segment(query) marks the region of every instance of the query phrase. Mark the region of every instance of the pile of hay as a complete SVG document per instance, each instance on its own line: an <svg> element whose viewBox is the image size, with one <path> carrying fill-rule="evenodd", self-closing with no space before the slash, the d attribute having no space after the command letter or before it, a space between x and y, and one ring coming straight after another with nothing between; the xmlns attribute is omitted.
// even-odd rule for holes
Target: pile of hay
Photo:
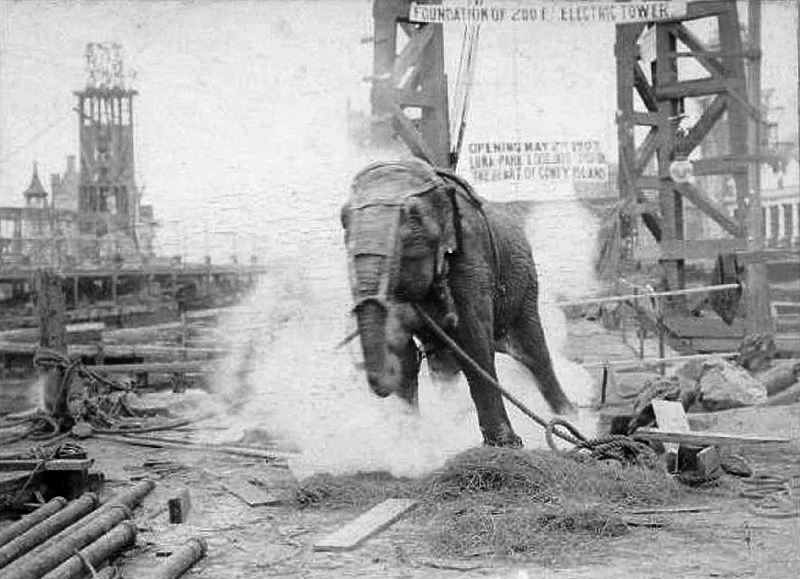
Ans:
<svg viewBox="0 0 800 579"><path fill-rule="evenodd" d="M294 503L304 508L368 508L388 498L404 498L416 495L415 484L411 479L397 478L385 472L335 476L328 474L315 475L302 480L294 492Z"/></svg>
<svg viewBox="0 0 800 579"><path fill-rule="evenodd" d="M442 554L453 556L483 554L537 556L552 562L597 538L619 536L628 531L620 512L626 507L673 503L682 491L665 471L602 462L549 452L513 449L477 448L457 456L439 471L432 474L420 485L435 549Z"/></svg>
<svg viewBox="0 0 800 579"><path fill-rule="evenodd" d="M574 557L576 550L585 551L588 544L597 539L622 535L628 531L621 514L627 508L675 503L683 491L664 470L608 463L546 451L481 447L464 452L447 463L443 468L420 480L398 479L386 473L362 474L343 476L317 475L302 481L295 493L295 504L305 507L356 508L364 510L388 498L411 497L419 499L421 504L414 515L416 522L423 524L430 539L428 544L436 554L450 556L491 555L532 557L554 562L565 556Z"/></svg>

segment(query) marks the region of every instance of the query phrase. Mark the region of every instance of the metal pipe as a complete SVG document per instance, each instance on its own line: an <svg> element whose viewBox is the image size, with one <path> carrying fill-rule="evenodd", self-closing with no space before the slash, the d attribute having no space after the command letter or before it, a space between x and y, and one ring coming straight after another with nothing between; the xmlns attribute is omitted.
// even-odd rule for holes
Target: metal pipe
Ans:
<svg viewBox="0 0 800 579"><path fill-rule="evenodd" d="M0 547L6 544L62 509L69 502L63 497L55 497L50 501L6 528L0 531Z"/></svg>
<svg viewBox="0 0 800 579"><path fill-rule="evenodd" d="M86 493L79 498L71 502L65 507L0 548L0 568L2 568L61 531L94 510L98 503L98 496L93 493Z"/></svg>
<svg viewBox="0 0 800 579"><path fill-rule="evenodd" d="M116 526L112 530L81 550L74 554L58 566L41 577L41 579L81 579L89 573L89 564L93 568L99 567L106 561L119 552L133 545L136 539L137 530L135 525L127 521L123 521ZM106 573L112 572L104 570L98 573L98 577L102 577ZM108 576L113 577L114 573Z"/></svg>
<svg viewBox="0 0 800 579"><path fill-rule="evenodd" d="M189 539L182 545L173 551L171 555L149 575L149 579L177 579L186 571L206 554L207 549L207 545L204 539L199 537L195 537Z"/></svg>
<svg viewBox="0 0 800 579"><path fill-rule="evenodd" d="M62 533L56 538L52 539L39 548L33 550L16 560L0 571L0 579L39 579L42 575L55 568L68 559L76 552L90 544L108 532L131 515L131 511L123 505L111 505L104 512L100 512L88 522L80 521Z"/></svg>

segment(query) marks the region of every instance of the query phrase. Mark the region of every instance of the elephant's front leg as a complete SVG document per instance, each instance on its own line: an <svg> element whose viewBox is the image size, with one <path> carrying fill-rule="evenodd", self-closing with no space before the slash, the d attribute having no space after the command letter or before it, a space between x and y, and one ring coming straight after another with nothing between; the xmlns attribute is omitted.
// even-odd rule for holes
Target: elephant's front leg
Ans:
<svg viewBox="0 0 800 579"><path fill-rule="evenodd" d="M462 362L461 366L469 384L470 392L478 414L479 424L485 444L491 446L505 446L518 447L522 446L522 440L513 430L499 390L469 364ZM497 382L497 376L494 361L494 346L491 319L481 321L480 317L466 313L460 316L461 321L456 331L456 341L468 356Z"/></svg>
<svg viewBox="0 0 800 579"><path fill-rule="evenodd" d="M413 339L409 339L404 347L397 353L402 369L402 374L403 378L397 390L397 396L404 400L414 409L418 409L418 390L419 382L418 378L421 359L421 355Z"/></svg>

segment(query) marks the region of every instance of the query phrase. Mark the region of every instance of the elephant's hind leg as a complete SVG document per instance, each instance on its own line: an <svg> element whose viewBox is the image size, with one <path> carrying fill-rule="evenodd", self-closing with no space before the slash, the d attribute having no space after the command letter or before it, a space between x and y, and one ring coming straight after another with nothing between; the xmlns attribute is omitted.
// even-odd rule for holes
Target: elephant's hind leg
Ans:
<svg viewBox="0 0 800 579"><path fill-rule="evenodd" d="M524 304L522 314L515 322L510 331L510 343L509 353L516 359L528 368L537 380L541 393L552 409L559 414L571 413L575 409L564 392L556 376L539 315L535 288L531 288Z"/></svg>

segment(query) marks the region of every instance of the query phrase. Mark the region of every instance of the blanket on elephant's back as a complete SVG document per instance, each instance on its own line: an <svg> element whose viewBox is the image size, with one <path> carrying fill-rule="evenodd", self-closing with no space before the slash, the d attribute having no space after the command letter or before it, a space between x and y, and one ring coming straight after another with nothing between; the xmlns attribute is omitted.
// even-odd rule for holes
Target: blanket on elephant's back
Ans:
<svg viewBox="0 0 800 579"><path fill-rule="evenodd" d="M444 184L442 180L431 166L417 159L412 158L398 161L383 161L370 164L359 172L354 178L351 193L351 208L358 209L374 205L401 205L405 197L420 194L431 190Z"/></svg>

